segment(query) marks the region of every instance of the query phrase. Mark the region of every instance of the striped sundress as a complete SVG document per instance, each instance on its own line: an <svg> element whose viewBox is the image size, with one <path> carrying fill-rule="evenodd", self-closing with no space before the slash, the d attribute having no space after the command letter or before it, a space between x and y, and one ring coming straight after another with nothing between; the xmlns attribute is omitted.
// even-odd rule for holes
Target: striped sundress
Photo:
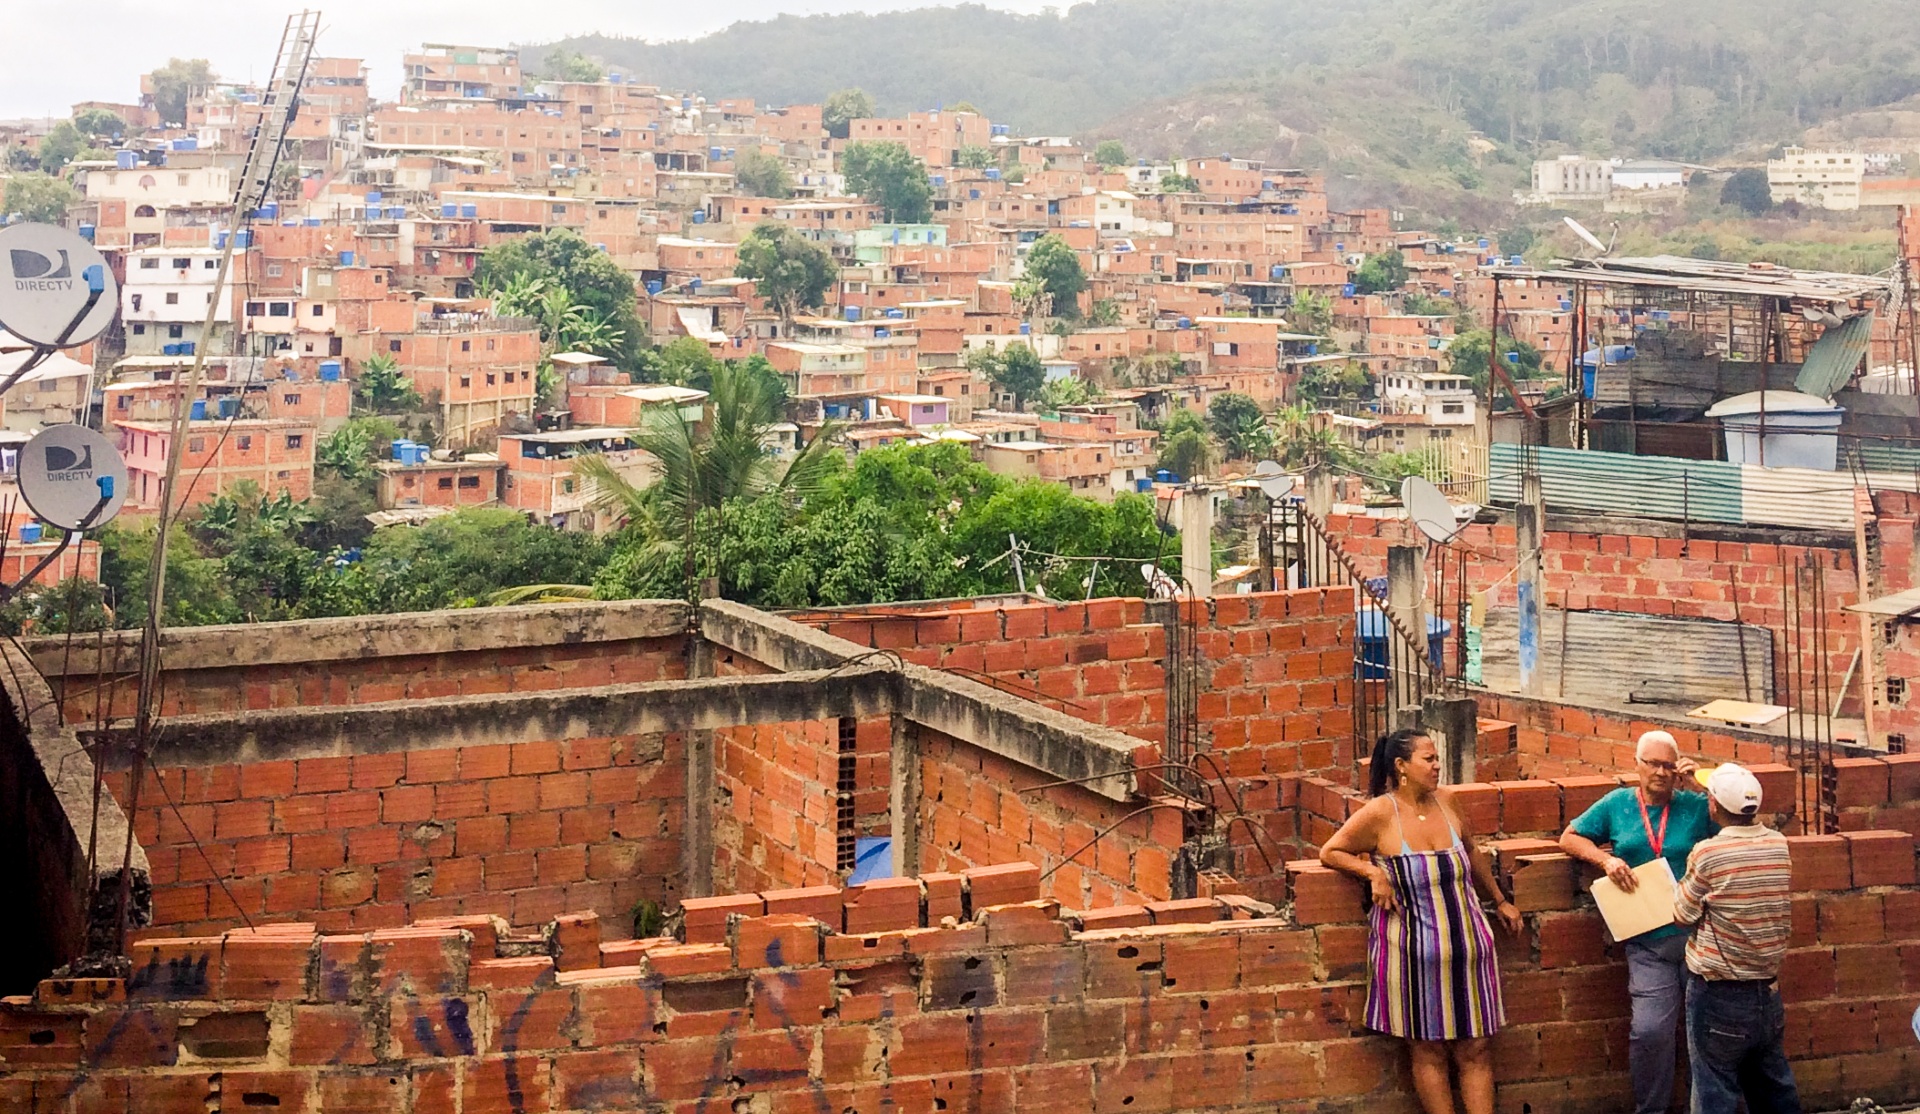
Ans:
<svg viewBox="0 0 1920 1114"><path fill-rule="evenodd" d="M1371 975L1364 1022L1370 1029L1413 1040L1450 1040L1490 1036L1505 1022L1492 930L1472 890L1470 861L1464 844L1448 818L1454 841L1448 849L1426 852L1407 851L1395 799L1395 830L1401 837L1401 853L1376 856L1389 876L1397 906L1391 913L1377 904L1371 911L1369 953Z"/></svg>

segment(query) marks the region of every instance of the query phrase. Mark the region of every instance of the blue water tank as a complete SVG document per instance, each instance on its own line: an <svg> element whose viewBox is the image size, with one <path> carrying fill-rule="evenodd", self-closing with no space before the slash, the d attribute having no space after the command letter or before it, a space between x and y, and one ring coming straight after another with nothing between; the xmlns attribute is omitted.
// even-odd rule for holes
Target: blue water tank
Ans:
<svg viewBox="0 0 1920 1114"><path fill-rule="evenodd" d="M190 419L196 421L206 420L207 416L207 410L206 399L197 399L190 404Z"/></svg>
<svg viewBox="0 0 1920 1114"><path fill-rule="evenodd" d="M351 251L343 251L339 253L339 261L341 265L350 267L354 265L355 261L355 253Z"/></svg>
<svg viewBox="0 0 1920 1114"><path fill-rule="evenodd" d="M184 356L191 356L195 354L196 346L196 342L182 342L178 345L179 355Z"/></svg>
<svg viewBox="0 0 1920 1114"><path fill-rule="evenodd" d="M1357 630L1360 652L1356 667L1357 674L1364 679L1380 679L1388 676L1388 654L1387 649L1388 627L1383 613L1376 608L1364 608L1357 614ZM1427 616L1428 657L1437 662L1444 660L1445 641L1452 630L1452 624L1436 616Z"/></svg>
<svg viewBox="0 0 1920 1114"><path fill-rule="evenodd" d="M1490 243L1489 239L1482 237L1477 240L1477 248L1484 251L1490 247Z"/></svg>
<svg viewBox="0 0 1920 1114"><path fill-rule="evenodd" d="M873 334L876 339L885 339L890 337L891 333L889 329L884 327L876 327Z"/></svg>
<svg viewBox="0 0 1920 1114"><path fill-rule="evenodd" d="M663 281L655 279L656 280L648 280L645 285L645 289L650 296L656 296L660 294L664 288Z"/></svg>
<svg viewBox="0 0 1920 1114"><path fill-rule="evenodd" d="M404 219L407 214L405 206L393 206L386 209L387 215L390 219Z"/></svg>
<svg viewBox="0 0 1920 1114"><path fill-rule="evenodd" d="M37 543L41 541L43 533L43 526L36 522L23 523L19 530L19 534L21 542L29 544Z"/></svg>
<svg viewBox="0 0 1920 1114"><path fill-rule="evenodd" d="M1285 274L1285 265L1275 264L1270 267L1270 278L1275 280L1283 278Z"/></svg>
<svg viewBox="0 0 1920 1114"><path fill-rule="evenodd" d="M969 199L980 199L982 195L980 190L976 188L969 188Z"/></svg>
<svg viewBox="0 0 1920 1114"><path fill-rule="evenodd" d="M197 136L173 140L172 149L178 151L193 151L197 150Z"/></svg>
<svg viewBox="0 0 1920 1114"><path fill-rule="evenodd" d="M330 382L339 381L342 376L342 363L337 360L324 360L319 365L319 379L324 382Z"/></svg>
<svg viewBox="0 0 1920 1114"><path fill-rule="evenodd" d="M690 110L692 107L692 97L683 97L681 101L681 106L683 110Z"/></svg>
<svg viewBox="0 0 1920 1114"><path fill-rule="evenodd" d="M698 225L703 225L706 221L706 214L704 210L694 210L691 216L691 223Z"/></svg>
<svg viewBox="0 0 1920 1114"><path fill-rule="evenodd" d="M229 419L238 415L240 408L240 399L233 397L223 397L218 400L217 413L221 419Z"/></svg>
<svg viewBox="0 0 1920 1114"><path fill-rule="evenodd" d="M459 208L458 204L454 203L442 203L440 207L440 214L442 218L454 218L458 216Z"/></svg>
<svg viewBox="0 0 1920 1114"><path fill-rule="evenodd" d="M1152 478L1142 477L1135 480L1135 491L1141 493L1146 493L1151 491L1155 482Z"/></svg>
<svg viewBox="0 0 1920 1114"><path fill-rule="evenodd" d="M905 317L904 311L897 308L890 308L885 311L885 317L893 319L901 319Z"/></svg>
<svg viewBox="0 0 1920 1114"><path fill-rule="evenodd" d="M1509 264L1512 266L1524 266L1524 256L1517 255L1513 255L1509 257Z"/></svg>
<svg viewBox="0 0 1920 1114"><path fill-rule="evenodd" d="M1182 316L1176 319L1176 326L1181 329L1190 329L1194 326L1191 318Z"/></svg>
<svg viewBox="0 0 1920 1114"><path fill-rule="evenodd" d="M363 196L367 205L376 205L381 202L383 198L383 194L378 191L369 191Z"/></svg>
<svg viewBox="0 0 1920 1114"><path fill-rule="evenodd" d="M218 231L214 233L213 247L216 249L225 249L228 238L228 233L224 231Z"/></svg>
<svg viewBox="0 0 1920 1114"><path fill-rule="evenodd" d="M477 218L477 203L462 203L460 206L460 217L463 219L473 219Z"/></svg>
<svg viewBox="0 0 1920 1114"><path fill-rule="evenodd" d="M849 322L856 322L860 320L862 316L862 311L861 307L855 306L848 306L843 309L844 318Z"/></svg>
<svg viewBox="0 0 1920 1114"><path fill-rule="evenodd" d="M944 175L931 175L931 184L936 187L944 186L946 180Z"/></svg>
<svg viewBox="0 0 1920 1114"><path fill-rule="evenodd" d="M985 171L986 178L991 181L999 181L1001 178L1001 171L996 168L990 168Z"/></svg>
<svg viewBox="0 0 1920 1114"><path fill-rule="evenodd" d="M312 216L304 217L301 224L305 227L320 227L322 223L321 218Z"/></svg>
<svg viewBox="0 0 1920 1114"><path fill-rule="evenodd" d="M696 291L702 287L703 281L698 277L689 279L687 284L689 289Z"/></svg>
<svg viewBox="0 0 1920 1114"><path fill-rule="evenodd" d="M1346 251L1344 242L1336 242L1336 251L1342 252Z"/></svg>
<svg viewBox="0 0 1920 1114"><path fill-rule="evenodd" d="M138 156L136 152L129 150L115 151L116 168L123 170L129 170L135 168L138 164Z"/></svg>
<svg viewBox="0 0 1920 1114"><path fill-rule="evenodd" d="M94 240L96 232L96 226L89 223L82 223L78 228L78 233L82 238L90 243Z"/></svg>
<svg viewBox="0 0 1920 1114"><path fill-rule="evenodd" d="M1343 284L1342 293L1344 297L1355 297L1357 289L1354 283Z"/></svg>
<svg viewBox="0 0 1920 1114"><path fill-rule="evenodd" d="M245 249L252 246L252 236L253 234L251 230L241 230L235 234L236 238L235 244L237 248Z"/></svg>
<svg viewBox="0 0 1920 1114"><path fill-rule="evenodd" d="M1027 322L1022 322L1019 326L1018 333L1023 336L1030 335L1032 330L1031 324Z"/></svg>
<svg viewBox="0 0 1920 1114"><path fill-rule="evenodd" d="M1177 482L1179 477L1172 471L1165 469L1158 469L1154 474L1154 482L1161 483L1168 483Z"/></svg>
<svg viewBox="0 0 1920 1114"><path fill-rule="evenodd" d="M1559 309L1563 312L1571 311L1573 307L1572 299L1563 298L1559 300Z"/></svg>

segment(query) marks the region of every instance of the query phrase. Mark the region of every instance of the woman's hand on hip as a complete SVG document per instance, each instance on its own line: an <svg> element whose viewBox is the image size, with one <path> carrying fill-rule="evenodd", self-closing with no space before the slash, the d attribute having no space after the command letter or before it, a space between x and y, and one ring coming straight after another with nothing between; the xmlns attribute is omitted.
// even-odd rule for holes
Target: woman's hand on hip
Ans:
<svg viewBox="0 0 1920 1114"><path fill-rule="evenodd" d="M1389 912L1395 911L1397 905L1390 877L1384 868L1375 867L1370 878L1371 899L1375 905Z"/></svg>

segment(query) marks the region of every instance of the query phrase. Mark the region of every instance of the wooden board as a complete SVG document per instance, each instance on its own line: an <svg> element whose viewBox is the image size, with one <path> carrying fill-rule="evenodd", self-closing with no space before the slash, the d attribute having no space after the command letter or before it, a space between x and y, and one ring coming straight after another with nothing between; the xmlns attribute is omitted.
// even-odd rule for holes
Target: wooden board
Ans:
<svg viewBox="0 0 1920 1114"><path fill-rule="evenodd" d="M1789 708L1781 706L1726 699L1717 699L1687 712L1688 717L1716 720L1733 726L1757 727L1766 725L1788 714Z"/></svg>

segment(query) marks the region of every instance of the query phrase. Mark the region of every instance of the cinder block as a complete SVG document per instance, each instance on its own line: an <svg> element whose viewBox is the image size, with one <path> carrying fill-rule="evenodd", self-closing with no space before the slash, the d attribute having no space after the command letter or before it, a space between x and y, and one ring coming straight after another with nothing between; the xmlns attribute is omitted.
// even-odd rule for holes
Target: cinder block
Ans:
<svg viewBox="0 0 1920 1114"><path fill-rule="evenodd" d="M1088 931L1142 927L1153 924L1152 915L1143 905L1122 905L1089 910L1080 914L1082 929Z"/></svg>
<svg viewBox="0 0 1920 1114"><path fill-rule="evenodd" d="M220 995L225 998L266 1000L304 997L308 973L314 947L314 937L248 932L233 932L226 935L222 949L223 973Z"/></svg>
<svg viewBox="0 0 1920 1114"><path fill-rule="evenodd" d="M1798 812L1798 783L1800 775L1791 767L1777 763L1761 763L1747 767L1760 783L1762 796L1761 808L1763 813L1782 814L1793 814Z"/></svg>
<svg viewBox="0 0 1920 1114"><path fill-rule="evenodd" d="M651 973L667 978L726 973L732 969L732 950L724 944L683 944L656 948L647 952L642 966Z"/></svg>
<svg viewBox="0 0 1920 1114"><path fill-rule="evenodd" d="M1889 802L1898 804L1920 801L1920 753L1912 754L1886 755L1882 760L1888 768L1890 781L1889 792Z"/></svg>
<svg viewBox="0 0 1920 1114"><path fill-rule="evenodd" d="M951 917L958 920L965 916L965 878L961 874L949 872L934 872L921 875L920 879L924 888L926 924L930 926L938 926L944 918Z"/></svg>
<svg viewBox="0 0 1920 1114"><path fill-rule="evenodd" d="M471 990L516 989L540 987L553 985L555 981L555 966L552 956L543 955L522 957L477 960L469 967L469 986Z"/></svg>
<svg viewBox="0 0 1920 1114"><path fill-rule="evenodd" d="M1529 832L1557 832L1562 825L1560 787L1551 781L1534 780L1530 781L1503 781L1492 783L1500 793L1501 820L1499 830L1506 834Z"/></svg>
<svg viewBox="0 0 1920 1114"><path fill-rule="evenodd" d="M1913 885L1916 880L1915 843L1913 835L1896 831L1865 831L1845 834L1851 858L1853 888L1888 885Z"/></svg>
<svg viewBox="0 0 1920 1114"><path fill-rule="evenodd" d="M1853 885L1848 841L1841 835L1803 835L1787 837L1792 867L1792 889L1797 892L1816 890L1845 890Z"/></svg>
<svg viewBox="0 0 1920 1114"><path fill-rule="evenodd" d="M1222 917L1222 908L1210 898L1197 898L1148 903L1146 907L1156 925L1183 924L1201 924L1219 921Z"/></svg>
<svg viewBox="0 0 1920 1114"><path fill-rule="evenodd" d="M1286 864L1294 923L1305 925L1358 921L1363 918L1366 890L1358 880L1341 872L1332 870L1312 860L1296 860Z"/></svg>
<svg viewBox="0 0 1920 1114"><path fill-rule="evenodd" d="M734 963L743 968L797 966L818 963L821 955L821 924L811 916L781 914L740 920L735 928Z"/></svg>
<svg viewBox="0 0 1920 1114"><path fill-rule="evenodd" d="M1834 781L1834 802L1840 809L1888 804L1890 789L1889 767L1879 758L1842 758L1832 761L1832 774Z"/></svg>
<svg viewBox="0 0 1920 1114"><path fill-rule="evenodd" d="M971 868L963 872L968 882L970 906L975 908L1018 903L1035 900L1040 897L1040 868L1034 864L1021 862L992 866Z"/></svg>
<svg viewBox="0 0 1920 1114"><path fill-rule="evenodd" d="M550 939L557 969L561 971L570 971L599 966L601 935L599 919L595 912L562 915L553 921Z"/></svg>
<svg viewBox="0 0 1920 1114"><path fill-rule="evenodd" d="M1069 934L1067 925L1059 919L1059 903L1047 900L991 907L976 911L975 917L986 930L986 942L991 946L1017 946L1065 942Z"/></svg>
<svg viewBox="0 0 1920 1114"><path fill-rule="evenodd" d="M126 998L132 1001L170 1001L218 998L220 992L222 939L218 937L177 937L146 940L128 947L132 970L126 984Z"/></svg>
<svg viewBox="0 0 1920 1114"><path fill-rule="evenodd" d="M1481 783L1456 786L1450 789L1451 798L1455 805L1465 817L1473 833L1480 835L1490 835L1500 832L1500 792L1494 785ZM1345 821L1344 811L1335 819Z"/></svg>
<svg viewBox="0 0 1920 1114"><path fill-rule="evenodd" d="M681 903L683 914L683 934L689 944L722 944L726 937L727 919L730 914L753 916L765 915L765 905L760 893L751 893L713 897L684 899Z"/></svg>
<svg viewBox="0 0 1920 1114"><path fill-rule="evenodd" d="M840 887L823 885L801 888L763 891L761 895L764 900L766 915L784 914L809 916L831 926L840 924L840 911L842 903L842 891Z"/></svg>
<svg viewBox="0 0 1920 1114"><path fill-rule="evenodd" d="M1554 779L1561 791L1563 815L1564 820L1569 823L1583 813L1604 796L1621 785L1617 776L1588 775Z"/></svg>
<svg viewBox="0 0 1920 1114"><path fill-rule="evenodd" d="M1573 908L1576 903L1575 864L1567 855L1555 853L1519 856L1511 874L1511 893L1514 904L1522 913Z"/></svg>

